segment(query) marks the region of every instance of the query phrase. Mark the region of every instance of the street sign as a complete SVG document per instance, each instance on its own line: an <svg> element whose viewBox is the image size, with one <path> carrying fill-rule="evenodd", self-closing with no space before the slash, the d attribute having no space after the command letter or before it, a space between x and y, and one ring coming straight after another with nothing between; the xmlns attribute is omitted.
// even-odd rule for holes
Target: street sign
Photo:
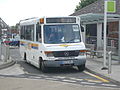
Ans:
<svg viewBox="0 0 120 90"><path fill-rule="evenodd" d="M107 12L110 13L115 13L116 11L116 1L112 1L114 0L111 1L107 1Z"/></svg>

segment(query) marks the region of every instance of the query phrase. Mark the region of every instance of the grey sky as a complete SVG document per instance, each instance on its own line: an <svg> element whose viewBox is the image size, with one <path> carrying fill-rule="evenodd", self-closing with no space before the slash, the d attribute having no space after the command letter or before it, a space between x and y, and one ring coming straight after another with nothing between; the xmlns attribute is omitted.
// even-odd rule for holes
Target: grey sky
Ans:
<svg viewBox="0 0 120 90"><path fill-rule="evenodd" d="M19 22L19 20L32 17L41 17L48 16L46 17L53 16L51 17L56 16L67 16L73 13L75 8L78 4L80 0L0 0L0 17L9 25L14 25Z"/></svg>

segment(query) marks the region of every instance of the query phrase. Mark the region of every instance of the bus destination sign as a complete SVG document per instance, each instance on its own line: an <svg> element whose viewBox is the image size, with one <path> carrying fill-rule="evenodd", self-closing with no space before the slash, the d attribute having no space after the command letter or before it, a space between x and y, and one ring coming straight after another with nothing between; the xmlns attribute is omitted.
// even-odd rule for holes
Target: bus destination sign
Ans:
<svg viewBox="0 0 120 90"><path fill-rule="evenodd" d="M64 18L46 18L46 23L76 23L76 18L74 17L66 17L68 18L62 17Z"/></svg>

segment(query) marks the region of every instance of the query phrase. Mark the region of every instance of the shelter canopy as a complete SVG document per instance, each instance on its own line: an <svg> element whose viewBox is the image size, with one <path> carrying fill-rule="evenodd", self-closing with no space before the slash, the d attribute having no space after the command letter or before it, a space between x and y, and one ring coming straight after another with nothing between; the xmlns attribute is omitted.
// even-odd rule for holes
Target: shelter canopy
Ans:
<svg viewBox="0 0 120 90"><path fill-rule="evenodd" d="M79 15L80 19L81 17L81 24L90 24L99 23L103 23L104 21L104 14L99 14L90 13L86 14ZM120 15L116 14L107 14L107 16L108 22L119 21L120 19Z"/></svg>

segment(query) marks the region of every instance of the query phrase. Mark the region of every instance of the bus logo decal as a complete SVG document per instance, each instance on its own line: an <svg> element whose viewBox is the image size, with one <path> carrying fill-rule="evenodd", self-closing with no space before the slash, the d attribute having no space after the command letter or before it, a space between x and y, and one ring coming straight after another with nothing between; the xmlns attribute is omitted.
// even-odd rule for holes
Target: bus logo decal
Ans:
<svg viewBox="0 0 120 90"><path fill-rule="evenodd" d="M64 52L64 54L66 57L69 56L69 52Z"/></svg>
<svg viewBox="0 0 120 90"><path fill-rule="evenodd" d="M60 45L58 46L67 47L72 45L62 44L64 45Z"/></svg>

